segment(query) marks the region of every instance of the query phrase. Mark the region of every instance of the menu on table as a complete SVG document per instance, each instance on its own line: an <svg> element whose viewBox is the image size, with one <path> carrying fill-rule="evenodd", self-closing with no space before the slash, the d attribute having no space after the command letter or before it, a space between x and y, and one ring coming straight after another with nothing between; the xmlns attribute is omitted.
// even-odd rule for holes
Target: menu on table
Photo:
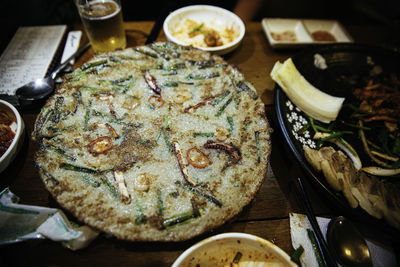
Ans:
<svg viewBox="0 0 400 267"><path fill-rule="evenodd" d="M18 88L29 82L45 76L62 41L65 33L67 29L67 25L54 25L50 26L43 26L21 27L19 28L3 53L0 58L0 94L14 95L17 88Z"/></svg>

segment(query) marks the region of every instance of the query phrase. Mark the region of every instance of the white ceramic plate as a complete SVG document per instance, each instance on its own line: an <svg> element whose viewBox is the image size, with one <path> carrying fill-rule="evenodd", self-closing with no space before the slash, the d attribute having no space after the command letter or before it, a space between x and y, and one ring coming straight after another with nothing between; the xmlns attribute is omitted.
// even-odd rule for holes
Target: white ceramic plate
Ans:
<svg viewBox="0 0 400 267"><path fill-rule="evenodd" d="M197 266L230 266L238 252L240 252L241 256L238 262L240 266L262 266L297 266L284 251L269 241L250 234L240 233L224 233L207 238L194 245L181 254L173 264L172 267Z"/></svg>
<svg viewBox="0 0 400 267"><path fill-rule="evenodd" d="M264 18L262 21L262 25L268 40L272 47L277 48L286 48L303 46L313 44L345 43L353 42L353 40L342 25L337 20L323 20L301 19L292 19L270 18ZM295 36L295 40L288 40L282 35L289 36ZM316 39L315 36L319 32L321 39ZM333 37L330 39L323 38L327 36ZM277 35L281 36L282 39L278 40Z"/></svg>
<svg viewBox="0 0 400 267"><path fill-rule="evenodd" d="M232 29L239 34L232 42L216 47L196 47L202 50L211 52L220 55L226 54L234 50L241 42L245 33L245 27L243 21L235 14L225 9L219 7L207 5L194 5L181 8L176 10L169 15L164 22L163 29L168 40L181 45L188 45L188 43L178 39L173 36L173 33L179 24L188 19L192 20L200 24L204 23L205 26L212 25L219 27L227 27Z"/></svg>

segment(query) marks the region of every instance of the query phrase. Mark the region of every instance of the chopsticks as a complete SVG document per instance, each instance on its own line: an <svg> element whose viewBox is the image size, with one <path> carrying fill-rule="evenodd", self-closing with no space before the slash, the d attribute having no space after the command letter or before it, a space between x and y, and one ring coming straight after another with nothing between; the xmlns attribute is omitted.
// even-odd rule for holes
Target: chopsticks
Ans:
<svg viewBox="0 0 400 267"><path fill-rule="evenodd" d="M301 177L296 178L296 185L295 187L302 200L302 202L306 212L306 214L310 222L316 237L318 248L321 253L324 260L327 266L334 266L334 267L338 266L336 261L333 257L329 250L326 242L325 241L317 221L314 213L309 199Z"/></svg>

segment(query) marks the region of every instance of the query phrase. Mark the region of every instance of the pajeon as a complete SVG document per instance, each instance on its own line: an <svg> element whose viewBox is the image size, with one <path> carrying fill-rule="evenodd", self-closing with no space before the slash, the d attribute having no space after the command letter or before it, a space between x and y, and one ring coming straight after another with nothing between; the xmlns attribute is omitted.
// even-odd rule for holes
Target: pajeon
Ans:
<svg viewBox="0 0 400 267"><path fill-rule="evenodd" d="M41 177L47 189L60 205L86 224L122 239L142 241L178 241L188 239L221 225L241 211L252 199L264 180L271 148L270 139L271 129L267 120L263 104L254 88L237 68L225 62L222 58L194 48L162 42L98 55L73 72L64 77L64 82L44 106L37 118L32 136L38 143L40 148L36 153L35 161Z"/></svg>

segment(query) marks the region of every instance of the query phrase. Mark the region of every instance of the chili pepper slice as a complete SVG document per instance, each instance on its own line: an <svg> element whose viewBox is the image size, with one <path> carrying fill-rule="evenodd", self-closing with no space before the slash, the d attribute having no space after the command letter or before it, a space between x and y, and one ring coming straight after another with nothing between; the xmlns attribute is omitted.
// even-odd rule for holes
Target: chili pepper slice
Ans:
<svg viewBox="0 0 400 267"><path fill-rule="evenodd" d="M104 137L100 137L92 141L88 146L88 151L95 156L99 155L100 154L104 154L108 152L113 146L112 140L111 138L107 136L102 136Z"/></svg>
<svg viewBox="0 0 400 267"><path fill-rule="evenodd" d="M153 95L148 98L148 102L154 107L159 108L164 105L164 101L161 97L154 95Z"/></svg>
<svg viewBox="0 0 400 267"><path fill-rule="evenodd" d="M211 162L209 158L201 151L198 148L194 147L192 148L190 148L187 152L187 159L188 163L197 168L205 168L210 165Z"/></svg>

